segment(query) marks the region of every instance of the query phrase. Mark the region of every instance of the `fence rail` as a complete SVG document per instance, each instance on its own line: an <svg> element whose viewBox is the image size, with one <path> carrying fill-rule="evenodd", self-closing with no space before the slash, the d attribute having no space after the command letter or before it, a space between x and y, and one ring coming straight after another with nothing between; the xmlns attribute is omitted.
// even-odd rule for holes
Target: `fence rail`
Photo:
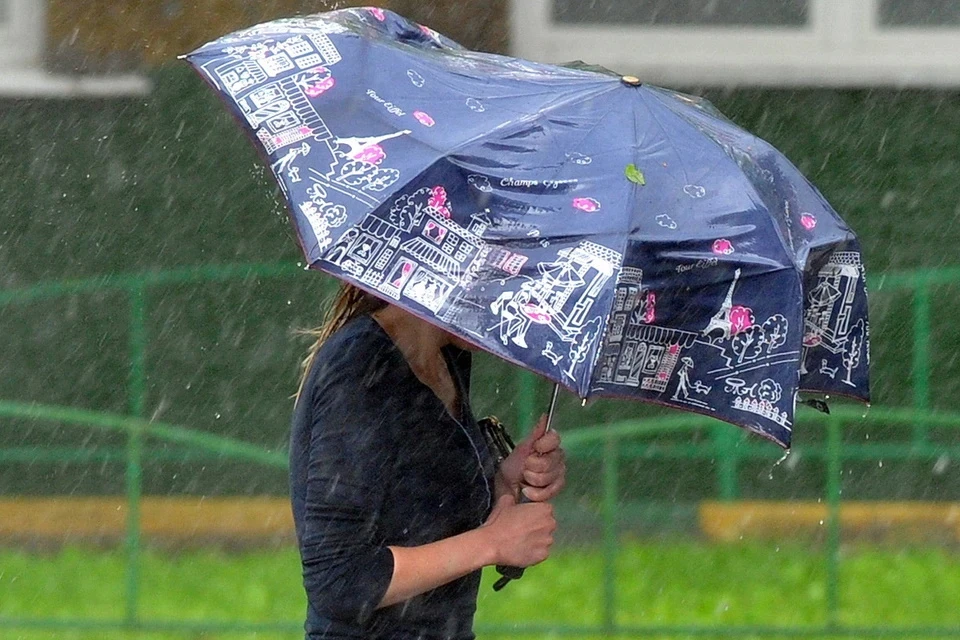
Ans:
<svg viewBox="0 0 960 640"><path fill-rule="evenodd" d="M907 290L913 293L913 356L911 361L913 407L861 409L835 406L829 416L809 410L799 412L797 422L826 429L823 443L796 448L796 454L825 460L825 501L828 507L825 559L827 572L826 624L809 626L663 626L629 627L617 625L614 571L617 553L618 467L623 458L689 459L715 458L720 499L733 502L738 496L738 467L744 459L776 459L780 452L771 445L743 439L735 428L702 416L679 414L641 421L631 420L565 432L564 445L573 456L602 458L604 555L603 624L593 627L547 626L540 625L478 628L485 633L634 636L690 635L792 637L829 636L887 637L904 636L960 637L960 627L850 627L838 623L841 470L844 460L933 459L945 454L960 457L960 446L933 445L926 436L930 429L960 427L960 414L930 412L931 287L960 283L960 268L880 275L873 293ZM0 461L49 459L58 461L123 460L126 464L126 543L127 565L124 617L114 620L0 618L0 628L217 632L299 632L300 623L254 624L212 621L145 620L140 613L140 512L143 461L158 454L149 448L150 439L176 444L193 455L214 455L277 468L286 467L285 455L242 442L145 418L145 354L150 338L145 331L150 288L163 285L220 282L245 278L294 277L303 269L287 263L213 266L42 284L16 290L0 291L0 306L81 294L124 292L128 297L129 328L127 390L129 416L25 402L0 401L0 417L125 433L126 448L93 452L68 448L40 451L25 447L0 449ZM852 444L841 439L845 426L897 425L911 427L915 436L907 443ZM518 386L518 425L530 425L533 416L534 376L522 372ZM711 438L699 444L648 445L643 437L691 431L709 432Z"/></svg>

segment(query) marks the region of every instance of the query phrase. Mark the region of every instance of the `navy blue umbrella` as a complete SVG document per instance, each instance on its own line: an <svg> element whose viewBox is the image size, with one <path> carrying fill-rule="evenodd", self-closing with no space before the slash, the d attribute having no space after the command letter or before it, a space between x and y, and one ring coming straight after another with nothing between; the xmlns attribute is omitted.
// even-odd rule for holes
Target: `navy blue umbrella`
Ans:
<svg viewBox="0 0 960 640"><path fill-rule="evenodd" d="M503 358L538 373L581 396L627 397L705 414L746 427L788 448L799 390L868 397L868 325L864 273L857 238L808 180L774 147L731 123L706 101L584 65L556 66L467 50L435 32L382 9L350 9L266 23L225 36L185 56L223 99L267 159L284 193L308 264L371 292Z"/></svg>

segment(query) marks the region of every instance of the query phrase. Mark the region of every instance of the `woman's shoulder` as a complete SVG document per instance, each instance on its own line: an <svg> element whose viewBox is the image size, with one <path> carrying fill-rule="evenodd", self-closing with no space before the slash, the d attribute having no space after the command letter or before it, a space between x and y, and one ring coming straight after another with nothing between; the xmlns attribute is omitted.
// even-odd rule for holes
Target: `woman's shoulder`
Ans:
<svg viewBox="0 0 960 640"><path fill-rule="evenodd" d="M312 375L316 386L337 383L371 386L390 374L395 362L395 345L375 320L368 314L353 319L329 337L319 349L314 360Z"/></svg>

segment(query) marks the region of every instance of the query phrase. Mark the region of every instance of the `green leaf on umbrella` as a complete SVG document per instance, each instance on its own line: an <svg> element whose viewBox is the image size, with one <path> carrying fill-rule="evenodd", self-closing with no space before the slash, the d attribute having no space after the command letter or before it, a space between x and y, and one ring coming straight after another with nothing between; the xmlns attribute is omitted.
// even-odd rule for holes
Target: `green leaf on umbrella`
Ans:
<svg viewBox="0 0 960 640"><path fill-rule="evenodd" d="M643 186L646 184L645 177L643 173L635 164L631 163L626 166L625 173L626 177L632 182Z"/></svg>

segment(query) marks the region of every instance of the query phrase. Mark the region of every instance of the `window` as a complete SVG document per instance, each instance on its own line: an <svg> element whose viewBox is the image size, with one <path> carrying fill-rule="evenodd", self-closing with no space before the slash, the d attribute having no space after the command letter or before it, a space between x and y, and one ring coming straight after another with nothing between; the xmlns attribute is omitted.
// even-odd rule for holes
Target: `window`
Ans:
<svg viewBox="0 0 960 640"><path fill-rule="evenodd" d="M99 77L83 76L55 75L46 72L43 67L45 39L46 0L0 0L0 97L52 97L138 95L149 91L149 83L144 77L137 75Z"/></svg>
<svg viewBox="0 0 960 640"><path fill-rule="evenodd" d="M908 27L960 27L960 1L956 0L880 0L879 9L879 25L885 28Z"/></svg>
<svg viewBox="0 0 960 640"><path fill-rule="evenodd" d="M960 86L960 39L960 0L510 0L513 54L538 60L560 62L580 59L666 86L743 84L778 86L871 86L875 85Z"/></svg>
<svg viewBox="0 0 960 640"><path fill-rule="evenodd" d="M556 0L553 4L553 17L557 23L710 26L746 26L805 27L808 21L808 0Z"/></svg>

